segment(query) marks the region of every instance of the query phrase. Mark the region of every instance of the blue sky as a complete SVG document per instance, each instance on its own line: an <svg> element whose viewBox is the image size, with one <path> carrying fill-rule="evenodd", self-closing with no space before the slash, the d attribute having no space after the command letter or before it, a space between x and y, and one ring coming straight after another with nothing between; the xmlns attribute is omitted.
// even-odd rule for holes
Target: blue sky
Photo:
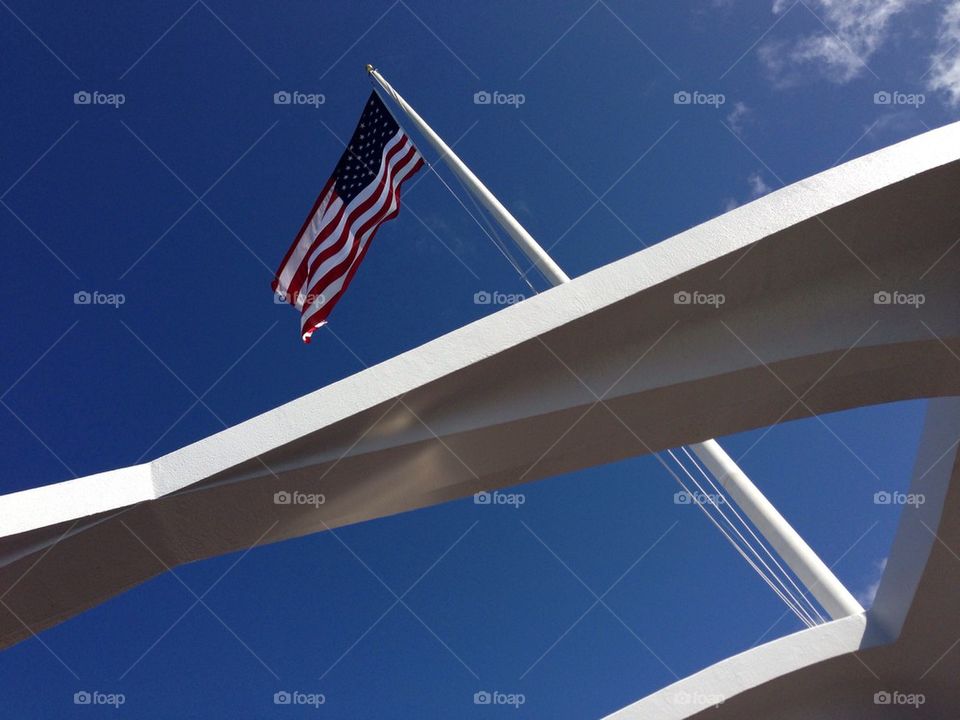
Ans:
<svg viewBox="0 0 960 720"><path fill-rule="evenodd" d="M3 243L0 378L0 447L5 493L152 459L425 342L497 309L473 302L476 292L530 293L529 289L434 175L424 172L407 188L401 215L382 229L348 294L309 347L299 341L296 312L271 300L271 274L335 163L371 88L362 67L374 62L573 277L582 274L815 172L956 119L960 90L960 3L910 0L621 2L495 2L456 5L419 0L341 3L184 2L68 5L1 0L0 233ZM654 459L637 458L516 488L526 498L521 508L476 506L470 499L182 567L0 654L10 717L489 717L598 717L730 654L801 627L693 506L674 504L675 482ZM868 596L893 537L898 509L872 503L874 492L906 488L922 423L923 401L849 411L720 440L853 592ZM73 693L93 690L124 695L122 708L76 706ZM275 706L274 692L323 693L321 708ZM521 708L474 705L479 690L524 695ZM279 90L324 95L317 105L274 105ZM74 304L81 291L123 295L123 306ZM523 95L522 105L474 103L481 91ZM100 93L91 104L74 104L81 92Z"/></svg>

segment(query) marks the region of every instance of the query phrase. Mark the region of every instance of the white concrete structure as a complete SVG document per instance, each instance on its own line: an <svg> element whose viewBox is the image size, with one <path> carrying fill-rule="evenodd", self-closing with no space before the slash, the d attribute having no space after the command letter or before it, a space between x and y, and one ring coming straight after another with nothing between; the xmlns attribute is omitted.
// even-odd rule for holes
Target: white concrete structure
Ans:
<svg viewBox="0 0 960 720"><path fill-rule="evenodd" d="M713 438L692 444L692 448L717 481L727 489L729 498L752 520L759 531L833 619L861 613L864 609L827 566L768 500L737 464ZM515 242L554 287L570 282L569 278L548 254L419 115L371 65L366 65L368 74L397 104L438 153L466 188Z"/></svg>
<svg viewBox="0 0 960 720"><path fill-rule="evenodd" d="M0 497L0 591L13 614L0 611L0 646L11 645L180 563L434 504L470 494L809 415L904 399L960 396L960 201L960 124L953 124L821 173L327 387L144 465ZM622 711L617 717L680 718L704 710L704 717L837 717L818 708L845 708L851 717L877 717L872 693L885 689L910 691L910 686L880 687L887 678L914 678L951 718L960 712L953 681L960 673L960 651L949 646L960 634L956 610L960 565L929 533L960 551L960 484L951 481L957 471L955 439L960 432L956 402L933 402L915 483L929 498L915 518L906 513L874 610L777 640L703 671ZM723 696L727 702L711 710L670 699L678 690ZM721 306L675 303L677 292L723 293ZM274 504L275 493L323 493L325 504ZM876 304L875 293L923 294L924 305ZM850 655L860 647L865 662L884 666L878 682ZM932 663L943 659L922 677L921 656ZM161 557L149 554L131 530Z"/></svg>

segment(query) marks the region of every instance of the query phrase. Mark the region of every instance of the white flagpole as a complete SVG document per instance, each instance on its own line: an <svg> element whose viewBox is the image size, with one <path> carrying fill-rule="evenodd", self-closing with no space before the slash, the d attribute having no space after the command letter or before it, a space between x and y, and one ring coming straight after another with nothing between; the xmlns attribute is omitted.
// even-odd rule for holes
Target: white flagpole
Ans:
<svg viewBox="0 0 960 720"><path fill-rule="evenodd" d="M696 454L807 588L834 619L865 612L863 608L832 572L716 441L711 439L690 446ZM554 286L569 282L569 278L536 241L480 181L453 151L394 89L372 65L366 65L367 72L406 114L421 133L431 143L451 169L550 281Z"/></svg>
<svg viewBox="0 0 960 720"><path fill-rule="evenodd" d="M473 173L416 112L370 64L366 68L371 77L378 83L403 110L417 128L436 149L452 170L514 240L528 257L555 286L571 280L516 219L479 180Z"/></svg>

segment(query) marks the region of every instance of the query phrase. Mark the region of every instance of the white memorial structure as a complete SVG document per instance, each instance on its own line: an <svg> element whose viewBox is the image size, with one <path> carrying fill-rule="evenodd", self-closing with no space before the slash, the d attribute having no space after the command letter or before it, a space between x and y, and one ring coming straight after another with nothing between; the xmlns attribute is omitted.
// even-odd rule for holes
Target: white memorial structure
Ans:
<svg viewBox="0 0 960 720"><path fill-rule="evenodd" d="M833 619L717 663L611 715L619 719L716 718L859 718L920 716L900 698L922 693L925 717L960 717L960 466L957 455L960 431L960 134L957 122L813 176L571 281L557 275L558 286L322 389L145 464L0 496L0 648L13 645L179 564L413 509L642 454L690 444ZM919 397L931 399L910 491L925 494L925 504L905 507L874 606L865 613L841 586L825 589L833 573L819 574L818 559L737 469L698 447L716 437L808 416ZM675 295L693 290L726 295L721 307L677 303ZM275 503L285 493L324 494L323 505ZM924 295L922 308L896 302L897 293ZM412 111L371 68L374 78L408 113ZM513 239L526 232L497 216ZM538 245L523 249L536 261ZM539 258L548 277L552 260ZM576 422L593 405L588 421Z"/></svg>

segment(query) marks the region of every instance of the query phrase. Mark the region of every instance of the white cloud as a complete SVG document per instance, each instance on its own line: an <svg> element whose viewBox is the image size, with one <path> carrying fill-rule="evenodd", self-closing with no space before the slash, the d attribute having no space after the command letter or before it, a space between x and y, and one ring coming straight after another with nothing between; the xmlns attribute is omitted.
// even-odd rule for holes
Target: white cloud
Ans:
<svg viewBox="0 0 960 720"><path fill-rule="evenodd" d="M874 603L887 563L887 558L875 563L876 580L870 583L864 591L858 594L857 599L864 608L870 608Z"/></svg>
<svg viewBox="0 0 960 720"><path fill-rule="evenodd" d="M941 20L941 31L937 48L931 59L932 64L927 74L927 89L944 92L953 106L960 106L960 0L953 0L945 7Z"/></svg>
<svg viewBox="0 0 960 720"><path fill-rule="evenodd" d="M770 192L772 188L769 187L762 177L759 172L754 172L746 179L750 188L751 198L757 198Z"/></svg>
<svg viewBox="0 0 960 720"><path fill-rule="evenodd" d="M926 0L809 0L804 4L827 27L793 41L769 41L759 48L759 57L774 77L782 84L791 84L797 81L804 65L818 68L828 79L841 84L848 82L866 71L866 64L887 39L891 19L905 10ZM800 12L804 6L782 0L775 0L772 11L778 14L794 10Z"/></svg>
<svg viewBox="0 0 960 720"><path fill-rule="evenodd" d="M772 191L772 189L763 178L757 170L748 176L746 180L750 190L750 200L758 198ZM735 198L729 197L723 200L722 205L724 212L728 212L740 206L740 202Z"/></svg>
<svg viewBox="0 0 960 720"><path fill-rule="evenodd" d="M727 115L726 119L728 124L733 131L739 134L743 129L744 123L751 111L749 107L742 101L736 101L733 105L732 109Z"/></svg>

